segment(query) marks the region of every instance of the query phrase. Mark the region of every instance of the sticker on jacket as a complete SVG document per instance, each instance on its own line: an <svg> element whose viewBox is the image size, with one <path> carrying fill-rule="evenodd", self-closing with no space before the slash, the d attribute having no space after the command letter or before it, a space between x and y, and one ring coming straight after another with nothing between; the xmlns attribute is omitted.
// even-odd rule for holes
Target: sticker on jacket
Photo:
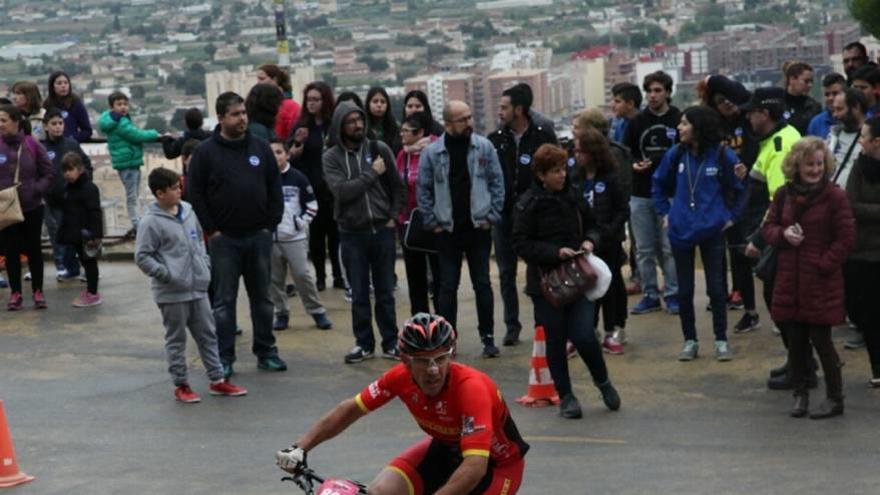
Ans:
<svg viewBox="0 0 880 495"><path fill-rule="evenodd" d="M249 162L251 166L256 167L260 165L260 160L257 156L253 155L252 154L249 158Z"/></svg>

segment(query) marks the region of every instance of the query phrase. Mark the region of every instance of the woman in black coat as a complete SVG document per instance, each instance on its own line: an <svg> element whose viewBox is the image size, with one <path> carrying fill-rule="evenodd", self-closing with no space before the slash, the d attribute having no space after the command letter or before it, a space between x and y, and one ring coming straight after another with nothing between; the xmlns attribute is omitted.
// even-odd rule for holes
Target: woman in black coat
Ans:
<svg viewBox="0 0 880 495"><path fill-rule="evenodd" d="M517 202L514 215L513 237L514 251L527 263L527 280L526 293L533 299L535 324L543 327L546 333L546 350L548 366L561 402L560 413L565 418L578 418L582 415L579 402L572 392L566 354L566 340L571 341L588 368L609 409L614 410L620 408L620 398L610 381L601 348L595 334L593 324L595 305L584 296L558 309L543 296L540 286L540 273L554 268L564 261L576 256L578 251L592 252L600 239L598 227L590 207L577 196L566 180L567 153L557 145L543 144L535 153L531 166L537 181Z"/></svg>
<svg viewBox="0 0 880 495"><path fill-rule="evenodd" d="M626 341L625 328L627 313L627 294L621 271L621 265L626 256L622 247L625 236L625 225L629 218L629 199L617 172L617 165L611 154L607 139L598 130L587 128L581 132L574 142L575 166L571 169L570 182L575 194L579 194L592 210L595 217L600 237L595 254L607 264L612 274L612 281L606 294L596 302L594 326L598 324L599 312L601 307L605 336L602 342L603 349L612 354L623 354L623 345Z"/></svg>

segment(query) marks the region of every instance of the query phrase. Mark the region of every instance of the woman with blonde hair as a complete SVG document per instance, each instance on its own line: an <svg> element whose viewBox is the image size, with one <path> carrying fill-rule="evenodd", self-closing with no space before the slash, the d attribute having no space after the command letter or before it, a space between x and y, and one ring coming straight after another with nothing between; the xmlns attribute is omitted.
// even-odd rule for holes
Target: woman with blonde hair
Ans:
<svg viewBox="0 0 880 495"><path fill-rule="evenodd" d="M782 166L787 183L776 192L761 232L766 241L777 249L777 265L771 311L772 318L788 335L788 357L794 392L794 403L789 415L793 417L804 417L809 414L807 377L811 355L811 342L819 357L825 378L827 399L809 416L816 420L844 414L841 362L831 339L831 327L845 320L843 265L855 243L855 220L846 193L829 180L834 168L833 157L823 141L814 137L806 137L794 144Z"/></svg>

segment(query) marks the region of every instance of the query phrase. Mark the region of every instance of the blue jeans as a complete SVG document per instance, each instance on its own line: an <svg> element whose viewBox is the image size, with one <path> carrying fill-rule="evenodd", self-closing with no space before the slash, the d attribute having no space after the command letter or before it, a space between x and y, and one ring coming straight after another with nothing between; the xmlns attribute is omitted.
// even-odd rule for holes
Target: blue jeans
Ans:
<svg viewBox="0 0 880 495"><path fill-rule="evenodd" d="M459 231L450 233L445 231L438 234L438 252L440 272L440 282L439 313L450 322L461 336L462 331L457 325L457 298L461 275L461 265L463 257L466 257L473 289L476 296L476 304L479 334L483 342L491 341L494 337L493 333L494 323L494 298L489 275L489 266L492 241L491 232L483 228L464 232Z"/></svg>
<svg viewBox="0 0 880 495"><path fill-rule="evenodd" d="M595 307L594 303L583 297L562 308L553 307L543 296L533 296L535 324L544 327L546 338L546 354L548 367L556 389L561 398L571 392L571 386L566 349L566 342L571 341L589 370L595 384L600 385L608 382L608 374L601 347L597 339L593 324Z"/></svg>
<svg viewBox="0 0 880 495"><path fill-rule="evenodd" d="M219 352L221 362L229 364L235 362L236 303L239 285L239 278L243 277L250 305L253 334L252 352L260 359L277 356L277 350L272 329L273 305L269 296L269 289L271 281L271 267L272 237L266 229L243 237L230 237L223 234L210 239L210 256L212 265L213 311L216 322Z"/></svg>
<svg viewBox="0 0 880 495"><path fill-rule="evenodd" d="M138 201L139 197L141 173L139 168L126 169L118 170L118 173L125 190L126 198L126 204L127 212L133 228L136 228L139 220L139 214Z"/></svg>
<svg viewBox="0 0 880 495"><path fill-rule="evenodd" d="M704 269L707 289L712 307L712 313L713 327L716 341L726 341L727 312L724 282L725 275L723 265L723 261L725 246L725 238L723 232L700 243L699 248ZM678 272L679 288L680 321L685 340L697 340L695 324L694 296L695 288L695 251L697 246L684 249L673 246L672 250Z"/></svg>
<svg viewBox="0 0 880 495"><path fill-rule="evenodd" d="M372 328L372 317L370 305L370 288L371 274L374 289L376 322L382 339L382 349L387 351L397 347L397 329L394 292L394 267L396 259L395 229L385 227L374 233L338 232L344 265L347 271L347 276L352 292L351 312L352 316L352 326L357 346L368 351L375 351L375 339Z"/></svg>
<svg viewBox="0 0 880 495"><path fill-rule="evenodd" d="M505 231L503 223L493 227L493 237L495 253L495 258L499 273L500 287L503 305L504 320L508 334L519 334L522 326L519 320L519 306L517 286L517 257L513 250L513 244L509 234Z"/></svg>
<svg viewBox="0 0 880 495"><path fill-rule="evenodd" d="M80 266L77 260L75 247L70 245L60 244L56 241L57 230L61 223L63 213L63 209L59 207L46 206L45 211L44 222L46 226L52 248L52 253L56 268L59 270L63 269L67 271L68 276L78 276L80 272Z"/></svg>
<svg viewBox="0 0 880 495"><path fill-rule="evenodd" d="M660 259L664 280L665 287L664 296L675 296L678 292L678 284L675 263L671 251L667 229L662 228L662 220L655 210L652 199L632 196L630 200L631 215L630 220L636 243L636 255L639 272L641 276L641 284L644 295L653 298L659 298L659 291L656 271L658 258Z"/></svg>

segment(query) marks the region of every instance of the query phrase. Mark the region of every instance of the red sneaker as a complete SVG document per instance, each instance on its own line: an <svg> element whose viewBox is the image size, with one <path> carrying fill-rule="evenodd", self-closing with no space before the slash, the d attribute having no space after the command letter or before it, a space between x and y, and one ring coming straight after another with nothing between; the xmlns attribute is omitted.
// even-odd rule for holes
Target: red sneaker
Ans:
<svg viewBox="0 0 880 495"><path fill-rule="evenodd" d="M573 343L572 344L569 340L566 344L566 355L569 360L574 358L578 356L578 353L576 348Z"/></svg>
<svg viewBox="0 0 880 495"><path fill-rule="evenodd" d="M743 298L740 291L733 291L729 296L727 302L729 309L744 309L744 303Z"/></svg>
<svg viewBox="0 0 880 495"><path fill-rule="evenodd" d="M42 290L37 290L33 292L33 300L35 309L45 309L48 307Z"/></svg>
<svg viewBox="0 0 880 495"><path fill-rule="evenodd" d="M90 294L87 290L83 290L78 297L73 300L72 306L79 308L90 307L99 305L103 302L100 294Z"/></svg>
<svg viewBox="0 0 880 495"><path fill-rule="evenodd" d="M23 309L23 300L22 296L20 292L12 292L8 301L7 308L10 311L17 311Z"/></svg>
<svg viewBox="0 0 880 495"><path fill-rule="evenodd" d="M614 355L618 355L623 354L624 350L622 344L612 335L607 335L604 339L602 343L602 347L604 351Z"/></svg>
<svg viewBox="0 0 880 495"><path fill-rule="evenodd" d="M243 396L247 394L247 389L235 385L226 380L216 383L211 383L209 386L209 391L211 395L232 396L232 397L239 396Z"/></svg>
<svg viewBox="0 0 880 495"><path fill-rule="evenodd" d="M200 397L197 393L192 390L188 384L184 384L186 385L181 385L176 388L174 393L176 400L185 403L197 403L201 401Z"/></svg>
<svg viewBox="0 0 880 495"><path fill-rule="evenodd" d="M626 292L628 295L632 295L639 294L642 292L639 281L634 281L627 285L626 288Z"/></svg>

